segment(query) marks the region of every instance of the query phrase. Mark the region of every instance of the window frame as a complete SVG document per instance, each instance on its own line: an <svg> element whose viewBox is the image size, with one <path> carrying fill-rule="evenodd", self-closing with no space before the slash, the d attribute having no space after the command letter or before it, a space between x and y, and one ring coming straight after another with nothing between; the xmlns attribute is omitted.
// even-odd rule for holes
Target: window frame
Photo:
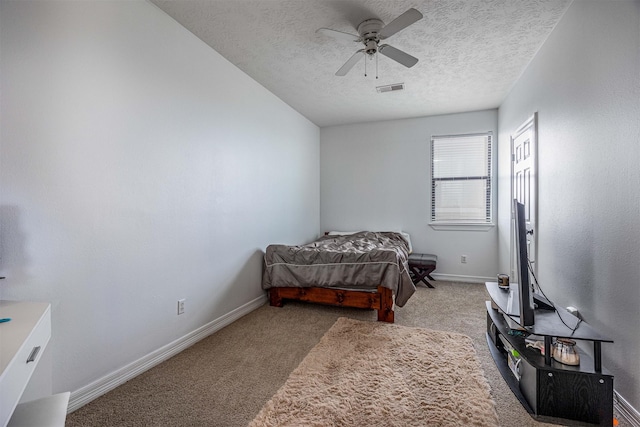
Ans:
<svg viewBox="0 0 640 427"><path fill-rule="evenodd" d="M493 151L494 147L493 132L489 131L487 132L460 134L438 135L432 135L430 141L431 206L430 207L430 220L429 225L436 230L458 230L485 231L494 227L494 182ZM487 163L486 167L487 175L469 176L461 176L437 178L434 175L434 164L435 160L434 156L435 144L439 141L456 138L464 138L467 137L487 137ZM485 208L486 212L485 219L483 220L464 219L460 220L435 220L435 214L436 210L435 187L437 182L448 181L461 181L470 179L475 180L483 179L487 182L485 198L486 202Z"/></svg>

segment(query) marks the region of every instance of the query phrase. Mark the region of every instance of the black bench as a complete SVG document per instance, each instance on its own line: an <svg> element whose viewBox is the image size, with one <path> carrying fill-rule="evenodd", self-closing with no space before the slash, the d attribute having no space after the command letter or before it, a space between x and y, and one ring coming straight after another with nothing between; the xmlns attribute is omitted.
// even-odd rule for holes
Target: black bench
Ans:
<svg viewBox="0 0 640 427"><path fill-rule="evenodd" d="M423 281L428 288L435 288L427 279L434 280L430 273L436 269L437 261L437 255L429 254L411 253L408 259L409 272L414 284L419 284L419 282Z"/></svg>

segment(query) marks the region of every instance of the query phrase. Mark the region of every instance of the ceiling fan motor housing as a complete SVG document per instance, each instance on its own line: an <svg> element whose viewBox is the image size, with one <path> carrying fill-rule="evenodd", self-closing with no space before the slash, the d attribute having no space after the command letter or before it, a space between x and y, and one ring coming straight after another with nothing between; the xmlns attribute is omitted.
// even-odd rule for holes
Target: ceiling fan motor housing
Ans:
<svg viewBox="0 0 640 427"><path fill-rule="evenodd" d="M359 24L357 29L359 34L365 45L365 54L372 55L376 53L378 49L378 44L379 40L378 35L384 24L381 20L377 19L367 19Z"/></svg>

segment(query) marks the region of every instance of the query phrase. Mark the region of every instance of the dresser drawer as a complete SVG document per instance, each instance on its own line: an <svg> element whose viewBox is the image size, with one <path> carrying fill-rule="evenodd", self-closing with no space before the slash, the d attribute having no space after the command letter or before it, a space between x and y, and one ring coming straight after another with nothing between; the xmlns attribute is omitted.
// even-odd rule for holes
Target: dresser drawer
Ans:
<svg viewBox="0 0 640 427"><path fill-rule="evenodd" d="M51 336L51 317L49 304L43 303L15 303L2 301L0 308L0 316L12 318L10 322L0 324L0 331L2 366L2 371L0 375L0 426L6 425L29 381L33 372L41 357Z"/></svg>

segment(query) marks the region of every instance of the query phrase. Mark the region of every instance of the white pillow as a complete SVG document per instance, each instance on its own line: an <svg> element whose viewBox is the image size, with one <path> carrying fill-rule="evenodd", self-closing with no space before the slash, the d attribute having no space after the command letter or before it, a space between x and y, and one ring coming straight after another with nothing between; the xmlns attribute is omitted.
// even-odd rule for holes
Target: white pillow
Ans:
<svg viewBox="0 0 640 427"><path fill-rule="evenodd" d="M407 242L409 250L410 255L413 251L410 236L408 233L400 231L401 232L399 232L402 236Z"/></svg>
<svg viewBox="0 0 640 427"><path fill-rule="evenodd" d="M330 235L348 235L355 234L361 231L348 232L344 231L331 231L327 234Z"/></svg>

